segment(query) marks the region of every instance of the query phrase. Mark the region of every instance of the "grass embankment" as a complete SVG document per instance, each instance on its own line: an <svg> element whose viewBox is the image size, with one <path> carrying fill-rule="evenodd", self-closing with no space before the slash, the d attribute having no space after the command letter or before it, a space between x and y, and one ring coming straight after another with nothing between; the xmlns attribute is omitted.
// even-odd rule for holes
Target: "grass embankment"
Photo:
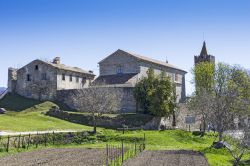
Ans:
<svg viewBox="0 0 250 166"><path fill-rule="evenodd" d="M44 115L44 113L48 111L51 107L57 105L53 103L48 101L44 102L41 102L34 100L24 98L17 95L7 95L4 99L0 100L0 107L2 107L6 109L7 110L6 114L4 114L0 115L0 131L34 131L57 130L81 130L85 129L89 131L90 127L73 123Z"/></svg>

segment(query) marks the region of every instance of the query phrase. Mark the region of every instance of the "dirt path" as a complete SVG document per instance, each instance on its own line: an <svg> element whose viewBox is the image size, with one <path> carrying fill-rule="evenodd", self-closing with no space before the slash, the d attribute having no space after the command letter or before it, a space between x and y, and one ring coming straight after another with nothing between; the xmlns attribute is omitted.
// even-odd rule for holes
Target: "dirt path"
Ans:
<svg viewBox="0 0 250 166"><path fill-rule="evenodd" d="M60 148L56 149L47 149L39 150L31 152L25 152L13 155L0 158L0 165L3 166L102 166L104 162L105 154L104 150L100 149L93 149L73 148Z"/></svg>
<svg viewBox="0 0 250 166"><path fill-rule="evenodd" d="M129 160L123 164L125 165L123 166L209 166L206 159L205 159L203 155L197 152L191 151L186 151L183 150L179 151L145 151L134 158Z"/></svg>

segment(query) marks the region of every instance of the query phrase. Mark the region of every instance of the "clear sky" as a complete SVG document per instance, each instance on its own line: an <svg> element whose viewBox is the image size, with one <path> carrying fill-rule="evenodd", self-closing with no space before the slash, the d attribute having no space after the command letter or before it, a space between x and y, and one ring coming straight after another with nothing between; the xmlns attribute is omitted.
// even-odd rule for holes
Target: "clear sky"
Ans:
<svg viewBox="0 0 250 166"><path fill-rule="evenodd" d="M63 64L80 67L86 70L94 70L97 75L99 74L97 63L105 57L118 49L121 49L136 53L156 59L165 61L167 56L169 62L189 72L187 75L187 95L193 91L193 85L189 83L192 79L190 71L193 66L193 56L199 54L202 46L203 38L203 34L206 41L209 54L216 56L216 61L225 62L231 64L239 64L246 68L250 68L250 0L0 0L0 86L7 87L7 73L8 67L21 67L33 60L38 58L51 60L56 56L60 56Z"/></svg>

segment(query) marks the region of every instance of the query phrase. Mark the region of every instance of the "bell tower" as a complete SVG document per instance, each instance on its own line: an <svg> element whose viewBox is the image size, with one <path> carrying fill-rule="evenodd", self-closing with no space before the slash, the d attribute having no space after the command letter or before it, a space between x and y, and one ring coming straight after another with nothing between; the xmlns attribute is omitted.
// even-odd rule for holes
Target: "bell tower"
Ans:
<svg viewBox="0 0 250 166"><path fill-rule="evenodd" d="M202 49L200 53L200 55L194 56L194 61L195 65L201 62L208 62L215 63L215 57L213 55L209 55L207 51L206 44L205 40L203 43Z"/></svg>

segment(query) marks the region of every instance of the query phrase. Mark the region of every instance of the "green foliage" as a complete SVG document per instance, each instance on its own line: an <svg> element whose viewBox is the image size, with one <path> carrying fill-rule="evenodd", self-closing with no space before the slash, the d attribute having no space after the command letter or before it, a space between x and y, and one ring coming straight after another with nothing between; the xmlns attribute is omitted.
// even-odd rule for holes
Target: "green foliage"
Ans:
<svg viewBox="0 0 250 166"><path fill-rule="evenodd" d="M197 64L196 65L192 71L194 75L196 87L196 92L201 91L199 90L204 90L209 91L213 88L214 82L215 67L214 63L206 62L202 62Z"/></svg>
<svg viewBox="0 0 250 166"><path fill-rule="evenodd" d="M136 84L134 92L134 95L137 101L141 107L144 111L144 113L149 113L156 116L169 116L173 111L176 106L176 98L175 87L168 76L163 72L158 76L155 76L154 71L151 67L148 71L148 75Z"/></svg>

